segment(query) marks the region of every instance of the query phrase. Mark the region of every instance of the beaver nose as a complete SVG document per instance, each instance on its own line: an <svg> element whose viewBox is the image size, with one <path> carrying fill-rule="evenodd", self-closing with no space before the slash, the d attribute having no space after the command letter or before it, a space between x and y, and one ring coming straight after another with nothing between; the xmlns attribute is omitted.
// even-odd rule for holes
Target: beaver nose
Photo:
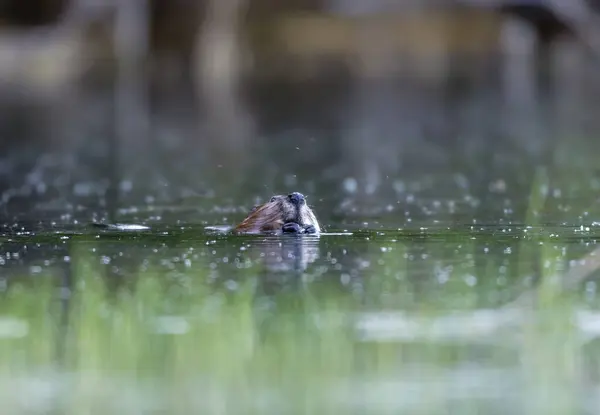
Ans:
<svg viewBox="0 0 600 415"><path fill-rule="evenodd" d="M290 201L292 203L299 206L305 203L305 198L303 194L296 192L294 192L290 194L289 193L288 198Z"/></svg>

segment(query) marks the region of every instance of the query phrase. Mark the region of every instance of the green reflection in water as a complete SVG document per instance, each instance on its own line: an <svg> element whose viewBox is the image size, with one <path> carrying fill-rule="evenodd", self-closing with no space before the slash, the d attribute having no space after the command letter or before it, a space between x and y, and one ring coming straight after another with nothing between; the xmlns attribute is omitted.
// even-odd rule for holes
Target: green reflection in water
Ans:
<svg viewBox="0 0 600 415"><path fill-rule="evenodd" d="M561 238L552 238L556 230L533 228L469 228L356 233L352 236L324 236L320 238L273 238L217 236L199 232L135 235L112 234L38 237L41 243L67 242L69 283L65 283L64 270L47 266L37 275L12 275L0 301L0 399L9 413L182 413L301 413L488 413L578 413L593 400L581 398L582 390L596 383L597 351L576 319L577 312L595 307L595 298L582 298L578 291L563 291L560 278L570 260L589 252L594 235L570 237L572 231L563 229ZM539 301L536 307L522 306L514 310L505 306L524 292Z"/></svg>

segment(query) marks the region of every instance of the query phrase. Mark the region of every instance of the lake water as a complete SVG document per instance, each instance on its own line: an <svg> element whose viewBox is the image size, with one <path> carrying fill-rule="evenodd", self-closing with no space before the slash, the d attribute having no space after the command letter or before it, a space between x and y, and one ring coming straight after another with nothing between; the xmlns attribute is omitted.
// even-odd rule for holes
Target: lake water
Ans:
<svg viewBox="0 0 600 415"><path fill-rule="evenodd" d="M185 102L175 101L154 112L148 132L114 139L116 122L110 98L97 93L38 112L30 108L4 119L0 170L2 222L0 244L0 400L6 414L247 414L337 414L458 413L589 414L600 408L600 360L595 248L600 230L597 105L592 96L575 106L561 100L543 100L528 107L509 106L492 91L480 89L456 95L385 84L354 90L328 84L293 92L283 90L251 108L255 129L212 119L199 121ZM304 192L326 230L320 237L231 236L206 228L232 225L241 220L254 203L291 190ZM146 225L150 230L108 231L88 227L94 221Z"/></svg>
<svg viewBox="0 0 600 415"><path fill-rule="evenodd" d="M573 281L563 277L567 268L585 265L580 260L595 247L598 228L462 225L370 230L358 225L329 229L319 237L269 237L221 235L198 226L160 226L145 232L100 231L83 227L13 234L2 237L2 300L0 304L1 400L8 413L436 413L593 413L599 401L597 371L598 304L594 280Z"/></svg>

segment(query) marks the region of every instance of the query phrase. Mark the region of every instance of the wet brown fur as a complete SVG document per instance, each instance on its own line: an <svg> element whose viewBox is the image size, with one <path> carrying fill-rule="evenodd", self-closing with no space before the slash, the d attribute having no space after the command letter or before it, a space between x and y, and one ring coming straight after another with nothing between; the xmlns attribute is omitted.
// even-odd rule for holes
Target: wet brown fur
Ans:
<svg viewBox="0 0 600 415"><path fill-rule="evenodd" d="M281 195L277 195L272 197L269 202L256 206L244 220L233 229L234 233L268 233L272 232L276 233L281 232L283 224L290 222L294 222L303 227L310 225L314 225L317 235L321 230L315 215L308 205L305 203L297 207L288 200L287 196Z"/></svg>

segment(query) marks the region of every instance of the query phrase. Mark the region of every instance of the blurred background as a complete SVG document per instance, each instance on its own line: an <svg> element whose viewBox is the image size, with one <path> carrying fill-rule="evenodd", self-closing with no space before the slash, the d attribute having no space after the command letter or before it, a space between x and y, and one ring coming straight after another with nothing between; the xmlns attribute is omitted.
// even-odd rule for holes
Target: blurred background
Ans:
<svg viewBox="0 0 600 415"><path fill-rule="evenodd" d="M600 0L0 0L0 402L9 414L340 414L483 414L597 414L600 407L600 303L597 291L600 262L597 246L600 217ZM293 191L303 192L327 232L319 237L234 236L205 230L206 225L234 225L258 202ZM150 224L149 232L113 232L85 226L92 221Z"/></svg>
<svg viewBox="0 0 600 415"><path fill-rule="evenodd" d="M127 0L1 0L0 5L0 211L6 223L87 221L118 215L119 209L152 205L177 207L181 219L183 206L193 206L190 221L212 223L230 219L222 214L229 207L248 206L275 193L296 190L306 193L330 223L357 216L392 215L388 222L396 224L406 216L397 204L413 196L433 197L473 208L483 199L528 196L535 166L549 166L560 159L567 165L587 165L586 173L595 179L595 161L585 162L598 151L600 88L599 82L600 4L595 0L289 0ZM467 218L504 215L504 202L490 201L484 209L465 212ZM513 206L515 216L527 210ZM215 205L222 208L214 218Z"/></svg>

